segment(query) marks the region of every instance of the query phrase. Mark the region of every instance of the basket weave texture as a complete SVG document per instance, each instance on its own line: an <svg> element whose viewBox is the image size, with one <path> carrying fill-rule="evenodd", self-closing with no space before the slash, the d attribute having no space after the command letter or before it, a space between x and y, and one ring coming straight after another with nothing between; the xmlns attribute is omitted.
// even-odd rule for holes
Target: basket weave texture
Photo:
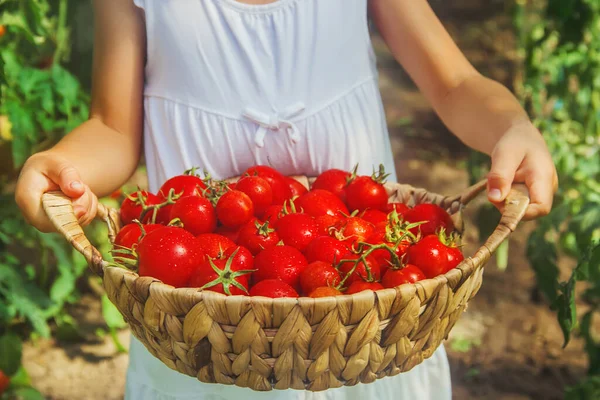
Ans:
<svg viewBox="0 0 600 400"><path fill-rule="evenodd" d="M48 192L42 198L44 209L58 230L88 261L91 269L103 278L103 284L110 300L114 303L130 326L134 336L142 342L151 353L169 367L204 382L234 385L260 391L289 388L314 391L372 382L380 378L408 371L432 355L448 334L482 284L483 266L501 242L509 236L523 216L530 200L523 187L515 186L508 197L498 227L474 255L466 258L458 267L442 276L391 289L325 298L289 298L271 299L259 297L237 296L228 297L217 293L189 288L176 289L150 277L142 277L126 269L110 266L86 238L74 214L70 199L59 192ZM458 229L462 230L462 208L486 187L482 181L458 196L442 196L406 185L393 183L386 184L390 202L403 202L408 204L433 203L440 205L451 213ZM112 242L119 228L118 212L99 204L98 216L109 225L109 237ZM313 180L299 176L300 181L308 185Z"/></svg>

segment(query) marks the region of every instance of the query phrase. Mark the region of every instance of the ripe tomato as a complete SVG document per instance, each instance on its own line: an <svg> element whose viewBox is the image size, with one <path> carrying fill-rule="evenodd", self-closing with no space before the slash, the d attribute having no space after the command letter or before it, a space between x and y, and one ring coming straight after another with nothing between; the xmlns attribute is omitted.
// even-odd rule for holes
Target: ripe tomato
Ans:
<svg viewBox="0 0 600 400"><path fill-rule="evenodd" d="M407 204L401 203L388 203L386 207L386 212L389 213L395 210L400 216L402 216L410 209Z"/></svg>
<svg viewBox="0 0 600 400"><path fill-rule="evenodd" d="M220 259L226 260L233 257L233 265L235 266L235 270L252 270L254 267L254 258L252 254L248 249L243 246L233 246L228 248Z"/></svg>
<svg viewBox="0 0 600 400"><path fill-rule="evenodd" d="M316 261L311 263L304 269L300 275L300 285L303 293L309 295L315 288L326 286L337 286L341 280L339 272L329 263L321 261Z"/></svg>
<svg viewBox="0 0 600 400"><path fill-rule="evenodd" d="M142 238L137 248L139 271L140 276L150 276L175 287L181 287L187 284L193 272L203 260L204 254L198 245L196 237L184 229L176 227L162 227L151 232Z"/></svg>
<svg viewBox="0 0 600 400"><path fill-rule="evenodd" d="M444 244L437 235L428 235L412 246L408 249L407 254L406 261L410 264L414 265L421 269L427 278L431 278L445 273L456 266L464 258L460 252L456 252L455 248Z"/></svg>
<svg viewBox="0 0 600 400"><path fill-rule="evenodd" d="M240 261L240 257L238 251L243 248L232 248L233 252L223 259L212 259L208 258L204 260L197 269L195 269L187 286L195 287L228 295L248 295L249 275L252 272L246 268L248 261ZM251 259L250 253L246 250ZM245 260L245 255L241 257Z"/></svg>
<svg viewBox="0 0 600 400"><path fill-rule="evenodd" d="M197 247L207 256L213 258L221 258L225 251L231 247L235 247L235 243L230 239L222 235L211 233L205 233L197 236Z"/></svg>
<svg viewBox="0 0 600 400"><path fill-rule="evenodd" d="M120 218L123 225L131 224L135 219L140 220L141 214L143 210L142 204L149 206L160 204L163 200L159 197L146 191L138 191L127 196L120 206ZM153 213L150 211L145 215L144 220L139 222L149 222Z"/></svg>
<svg viewBox="0 0 600 400"><path fill-rule="evenodd" d="M393 249L395 249L395 253L400 260L404 255L411 244L411 240L405 239L397 243L391 242L387 240L385 231L377 230L364 241L364 242L375 245L384 244ZM382 268L386 270L389 266L393 265L391 252L386 249L377 249L372 252L371 256L376 259Z"/></svg>
<svg viewBox="0 0 600 400"><path fill-rule="evenodd" d="M262 216L266 209L273 204L273 192L269 183L264 179L258 176L244 176L236 184L235 189L248 195L252 202L254 207L254 214L258 217Z"/></svg>
<svg viewBox="0 0 600 400"><path fill-rule="evenodd" d="M454 225L450 216L444 209L434 204L423 203L416 206L404 213L404 219L408 222L413 223L426 221L426 223L412 229L411 232L416 235L420 232L423 237L430 235L436 234L441 227L447 232L450 232L454 230Z"/></svg>
<svg viewBox="0 0 600 400"><path fill-rule="evenodd" d="M6 29L5 25L0 25L0 37L4 36L5 32L6 34ZM0 391L0 395L2 393L1 389Z"/></svg>
<svg viewBox="0 0 600 400"><path fill-rule="evenodd" d="M364 211L364 212L360 214L360 218L361 218L366 221L369 222L375 226L376 225L383 222L387 222L387 214L382 211L374 209L368 209Z"/></svg>
<svg viewBox="0 0 600 400"><path fill-rule="evenodd" d="M319 235L330 235L330 228L334 227L336 223L342 219L342 217L333 216L329 215L323 215L315 218L315 222L317 226L317 231Z"/></svg>
<svg viewBox="0 0 600 400"><path fill-rule="evenodd" d="M271 186L273 194L273 204L283 205L284 201L292 197L290 189L286 182L285 177L278 171L271 167L262 165L259 165L248 168L243 175L258 176L264 178Z"/></svg>
<svg viewBox="0 0 600 400"><path fill-rule="evenodd" d="M296 208L314 217L318 217L324 215L328 215L336 217L341 217L349 214L348 209L340 199L332 193L325 190L314 189L297 198L295 201Z"/></svg>
<svg viewBox="0 0 600 400"><path fill-rule="evenodd" d="M285 177L285 180L289 188L291 196L291 198L298 197L308 192L308 189L301 183L297 180L293 178L289 177Z"/></svg>
<svg viewBox="0 0 600 400"><path fill-rule="evenodd" d="M262 220L270 222L271 225L274 229L279 219L282 214L283 206L281 205L273 205L269 207L268 207L264 213L262 217Z"/></svg>
<svg viewBox="0 0 600 400"><path fill-rule="evenodd" d="M359 260L360 256L361 255L349 252L342 256L342 260L349 260L342 262L339 266L339 270L343 279L346 275L351 274L346 280L344 284L349 285L356 281L366 281L370 282L375 281L379 281L381 276L380 266L377 263L370 255L363 261Z"/></svg>
<svg viewBox="0 0 600 400"><path fill-rule="evenodd" d="M422 271L417 267L413 265L409 264L404 267L400 269L388 269L386 273L383 276L381 283L386 288L393 288L401 285L407 283L414 283L418 281L426 279L426 277Z"/></svg>
<svg viewBox="0 0 600 400"><path fill-rule="evenodd" d="M334 194L343 201L346 201L345 193L344 189L352 175L349 172L337 169L331 169L325 171L319 175L312 185L312 189L319 189L326 190Z"/></svg>
<svg viewBox="0 0 600 400"><path fill-rule="evenodd" d="M224 226L231 227L235 227L240 226L250 221L254 215L254 210L251 198L246 194L237 190L232 190L227 192L219 198L216 207L216 211L218 219Z"/></svg>
<svg viewBox="0 0 600 400"><path fill-rule="evenodd" d="M172 220L176 218L180 219L184 228L196 236L205 233L209 233L215 231L217 220L215 209L209 200L203 197L195 196L187 196L180 199L172 206L169 219Z"/></svg>
<svg viewBox="0 0 600 400"><path fill-rule="evenodd" d="M232 228L223 226L219 226L215 229L214 233L224 236L229 239L233 242L237 242L238 241L240 228L238 227L234 227Z"/></svg>
<svg viewBox="0 0 600 400"><path fill-rule="evenodd" d="M334 235L340 240L344 241L348 246L352 246L358 242L364 242L373 232L374 226L370 223L358 217L352 217L340 220L335 225Z"/></svg>
<svg viewBox="0 0 600 400"><path fill-rule="evenodd" d="M115 256L131 259L135 259L134 255L119 251L125 249L135 250L139 242L142 235L141 227L135 223L126 225L119 231L115 238L114 245L116 251ZM143 226L145 233L147 234L157 229L162 227L162 225L156 224L148 224Z"/></svg>
<svg viewBox="0 0 600 400"><path fill-rule="evenodd" d="M186 196L202 196L206 186L200 177L193 175L183 175L175 176L167 180L161 187L158 192L159 195L166 199L171 191L172 190L175 195L179 195L180 198Z"/></svg>
<svg viewBox="0 0 600 400"><path fill-rule="evenodd" d="M346 254L349 250L346 244L330 236L319 236L312 240L305 250L305 254L308 262L312 263L316 261L322 261L330 264L334 264L340 261L342 256Z"/></svg>
<svg viewBox="0 0 600 400"><path fill-rule="evenodd" d="M310 292L308 296L312 298L317 298L335 296L339 296L344 294L338 290L332 287L319 287Z"/></svg>
<svg viewBox="0 0 600 400"><path fill-rule="evenodd" d="M364 291L369 290L375 291L385 289L381 284L377 282L373 282L355 281L349 286L345 293L349 295Z"/></svg>
<svg viewBox="0 0 600 400"><path fill-rule="evenodd" d="M5 374L1 369L0 371L0 397L4 393L9 386L10 384L11 378Z"/></svg>
<svg viewBox="0 0 600 400"><path fill-rule="evenodd" d="M314 238L317 237L317 226L312 216L304 213L293 213L282 216L277 224L277 233L284 244L294 247L301 251L303 251Z"/></svg>
<svg viewBox="0 0 600 400"><path fill-rule="evenodd" d="M380 210L386 210L388 200L388 196L385 188L382 183L369 176L359 176L350 182L345 188L346 200L349 209L353 211L354 210L363 211L369 208Z"/></svg>
<svg viewBox="0 0 600 400"><path fill-rule="evenodd" d="M256 271L253 274L253 282L256 283L268 279L278 279L286 283L295 288L299 288L299 278L302 271L308 264L306 259L300 251L291 246L284 245L282 246L277 246L266 249L259 253L255 258L255 267Z"/></svg>
<svg viewBox="0 0 600 400"><path fill-rule="evenodd" d="M274 298L279 298L288 297L295 298L299 297L295 289L286 283L276 279L269 279L259 282L250 288L250 293L249 291L250 296L258 296Z"/></svg>
<svg viewBox="0 0 600 400"><path fill-rule="evenodd" d="M272 247L276 246L280 239L279 235L275 230L270 228L269 222L261 223L258 219L247 223L240 229L237 243L249 249L252 254L256 255L263 250Z"/></svg>

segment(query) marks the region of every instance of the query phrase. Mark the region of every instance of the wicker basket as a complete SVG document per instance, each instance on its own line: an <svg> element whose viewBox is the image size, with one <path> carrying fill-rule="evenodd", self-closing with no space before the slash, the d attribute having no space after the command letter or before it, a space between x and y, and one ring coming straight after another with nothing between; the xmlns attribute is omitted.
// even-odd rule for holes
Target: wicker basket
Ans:
<svg viewBox="0 0 600 400"><path fill-rule="evenodd" d="M150 352L170 368L208 383L217 383L247 387L259 391L290 388L315 391L370 382L407 371L431 356L448 334L482 283L483 266L501 242L509 236L523 216L530 201L526 191L521 186L513 188L508 197L500 224L477 252L445 275L392 289L326 298L287 298L275 299L241 296L227 297L217 293L188 288L176 289L150 277L140 277L132 271L110 266L86 238L74 215L70 200L58 191L43 195L44 209L56 227L78 251L85 256L92 270L102 277L107 294L129 324L133 333ZM462 229L462 208L486 187L482 181L458 196L446 197L401 184L386 184L391 201L412 204L427 202L439 204L452 214L458 228ZM109 225L109 236L112 241L119 228L118 213L99 204L98 215Z"/></svg>

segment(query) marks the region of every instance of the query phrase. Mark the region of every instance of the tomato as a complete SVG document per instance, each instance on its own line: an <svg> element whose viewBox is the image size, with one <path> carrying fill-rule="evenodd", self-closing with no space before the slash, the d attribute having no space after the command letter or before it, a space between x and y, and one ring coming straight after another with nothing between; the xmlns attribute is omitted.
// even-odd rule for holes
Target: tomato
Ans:
<svg viewBox="0 0 600 400"><path fill-rule="evenodd" d="M326 190L334 194L343 201L346 201L345 193L344 189L351 177L351 173L342 170L336 169L331 169L325 171L319 175L312 185L312 189L319 189Z"/></svg>
<svg viewBox="0 0 600 400"><path fill-rule="evenodd" d="M280 239L279 235L275 230L270 228L269 222L261 223L258 219L247 223L240 229L237 243L249 249L253 255L257 255L261 251L267 248L276 246Z"/></svg>
<svg viewBox="0 0 600 400"><path fill-rule="evenodd" d="M203 196L203 190L206 189L206 185L200 177L193 175L184 175L186 174L172 177L165 182L158 191L159 195L166 199L171 191L173 191L174 195L178 195L180 198L186 196Z"/></svg>
<svg viewBox="0 0 600 400"><path fill-rule="evenodd" d="M5 25L0 25L0 37L4 36L5 32L6 34L6 29ZM1 389L0 391L0 395L2 393Z"/></svg>
<svg viewBox="0 0 600 400"><path fill-rule="evenodd" d="M330 228L334 227L336 223L342 219L342 217L333 216L329 215L323 215L315 218L315 222L317 226L317 231L319 235L330 235Z"/></svg>
<svg viewBox="0 0 600 400"><path fill-rule="evenodd" d="M181 287L187 284L193 272L203 260L204 254L198 245L198 241L194 235L184 229L176 227L161 227L144 236L137 247L139 270L139 275L153 277L175 287Z"/></svg>
<svg viewBox="0 0 600 400"><path fill-rule="evenodd" d="M127 196L120 206L120 218L123 225L131 224L135 220L140 220L143 209L143 205L150 206L160 204L163 200L159 197L146 191L138 191ZM152 211L148 211L144 217L144 222L149 222L152 215Z"/></svg>
<svg viewBox="0 0 600 400"><path fill-rule="evenodd" d="M318 217L324 215L328 215L336 217L341 217L349 214L348 209L340 199L332 193L325 190L314 189L297 198L295 201L296 208L314 217Z"/></svg>
<svg viewBox="0 0 600 400"><path fill-rule="evenodd" d="M414 283L418 281L426 279L426 277L422 271L417 267L413 265L409 264L400 269L389 269L383 276L381 283L386 288L393 288L401 285L407 283Z"/></svg>
<svg viewBox="0 0 600 400"><path fill-rule="evenodd" d="M304 213L293 213L282 216L277 224L277 233L284 244L294 247L301 251L303 251L313 239L317 237L317 226L312 216Z"/></svg>
<svg viewBox="0 0 600 400"><path fill-rule="evenodd" d="M339 272L329 263L321 261L316 261L309 264L300 274L300 286L303 293L309 295L315 288L326 286L335 286L339 284L341 280Z"/></svg>
<svg viewBox="0 0 600 400"><path fill-rule="evenodd" d="M291 177L285 177L285 180L289 188L291 196L291 198L298 197L308 192L308 189L301 183L297 180Z"/></svg>
<svg viewBox="0 0 600 400"><path fill-rule="evenodd" d="M255 258L255 267L256 271L253 274L253 282L256 283L268 279L278 279L286 283L295 288L299 288L299 278L302 271L308 264L306 259L300 251L292 246L283 245L269 248L262 251Z"/></svg>
<svg viewBox="0 0 600 400"><path fill-rule="evenodd" d="M270 222L273 228L275 227L281 215L282 215L283 207L282 205L272 205L266 209L262 217L262 220Z"/></svg>
<svg viewBox="0 0 600 400"><path fill-rule="evenodd" d="M349 247L359 242L364 242L373 232L374 226L370 223L358 217L351 217L349 218L340 220L335 225L335 230L333 233L337 239L344 241Z"/></svg>
<svg viewBox="0 0 600 400"><path fill-rule="evenodd" d="M137 223L131 223L133 224L126 225L119 231L115 238L114 244L115 250L115 256L131 259L135 259L134 255L120 251L126 249L135 250L139 242L142 235L142 228ZM157 229L162 227L162 225L156 224L145 224L143 227L145 233L147 234Z"/></svg>
<svg viewBox="0 0 600 400"><path fill-rule="evenodd" d="M195 287L228 295L248 295L249 275L252 271L247 269L247 261L241 263L238 251L242 248L232 248L233 252L224 259L212 259L208 258L204 260L197 269L195 269L188 283L188 287Z"/></svg>
<svg viewBox="0 0 600 400"><path fill-rule="evenodd" d="M426 223L412 229L411 232L416 235L420 232L423 237L430 235L436 234L441 227L447 232L450 232L454 230L454 225L450 216L444 209L434 204L423 203L415 206L404 214L404 219L408 222L413 223L426 221Z"/></svg>
<svg viewBox="0 0 600 400"><path fill-rule="evenodd" d="M254 214L258 217L262 216L266 209L273 204L273 192L269 183L264 179L258 176L244 176L236 184L235 189L248 195L252 202L254 207Z"/></svg>
<svg viewBox="0 0 600 400"><path fill-rule="evenodd" d="M209 233L215 230L217 222L216 212L211 202L207 198L196 196L186 196L178 200L172 207L170 213L170 221L178 217L181 221L184 228L196 236L205 233Z"/></svg>
<svg viewBox="0 0 600 400"><path fill-rule="evenodd" d="M274 298L281 298L288 297L295 298L299 297L299 296L295 289L286 283L276 279L268 279L260 282L251 287L250 292L249 291L250 296L258 296Z"/></svg>
<svg viewBox="0 0 600 400"><path fill-rule="evenodd" d="M222 235L211 233L205 233L197 236L197 247L207 256L213 258L220 258L230 247L234 247L235 243L230 239Z"/></svg>
<svg viewBox="0 0 600 400"><path fill-rule="evenodd" d="M228 259L233 256L234 257L233 262L237 266L235 270L252 270L254 267L254 258L250 250L242 246L233 246L228 248L220 259Z"/></svg>
<svg viewBox="0 0 600 400"><path fill-rule="evenodd" d="M233 242L237 242L239 238L240 227L234 227L232 228L223 226L219 226L215 229L214 233L224 236L229 239Z"/></svg>
<svg viewBox="0 0 600 400"><path fill-rule="evenodd" d="M391 248L399 259L402 259L411 244L411 241L407 239L402 240L399 244L391 242L387 240L385 231L378 230L366 239L365 242L374 245L384 244ZM393 264L392 261L392 256L389 250L385 249L377 249L372 252L371 255L378 262L382 269L386 269Z"/></svg>
<svg viewBox="0 0 600 400"><path fill-rule="evenodd" d="M248 222L253 218L254 212L253 204L251 198L243 192L236 190L231 190L222 195L217 202L216 209L217 217L222 224L227 227L235 227L240 226Z"/></svg>
<svg viewBox="0 0 600 400"><path fill-rule="evenodd" d="M365 221L369 222L374 225L376 225L383 222L387 222L387 214L382 211L374 209L367 209L362 213L360 214L360 218L364 219Z"/></svg>
<svg viewBox="0 0 600 400"><path fill-rule="evenodd" d="M346 254L349 250L346 244L330 236L320 236L311 241L311 243L305 248L305 255L308 262L323 261L327 263L334 264L340 261L342 256Z"/></svg>
<svg viewBox="0 0 600 400"><path fill-rule="evenodd" d="M348 285L356 281L379 281L381 276L380 266L377 263L371 256L367 256L364 261L360 260L360 255L350 252L342 256L342 260L349 260L340 263L339 268L342 278L349 274L351 275L346 279L345 284Z"/></svg>
<svg viewBox="0 0 600 400"><path fill-rule="evenodd" d="M377 282L354 281L348 288L345 293L349 295L357 293L368 290L375 291L385 289L381 284Z"/></svg>
<svg viewBox="0 0 600 400"><path fill-rule="evenodd" d="M310 292L308 296L312 298L317 298L335 296L339 296L344 294L338 290L332 287L319 287Z"/></svg>
<svg viewBox="0 0 600 400"><path fill-rule="evenodd" d="M243 175L258 176L266 180L271 186L273 194L273 204L283 205L284 201L292 197L290 189L285 179L285 176L278 171L271 167L262 165L254 166L247 169Z"/></svg>
<svg viewBox="0 0 600 400"><path fill-rule="evenodd" d="M404 215L410 209L407 204L401 203L388 203L386 207L386 212L389 213L395 210L400 216Z"/></svg>
<svg viewBox="0 0 600 400"><path fill-rule="evenodd" d="M367 176L359 176L352 180L345 188L346 200L349 209L353 211L354 210L363 211L369 208L380 210L387 210L388 195L384 186L380 181L373 177Z"/></svg>
<svg viewBox="0 0 600 400"><path fill-rule="evenodd" d="M412 246L408 249L406 259L408 263L416 266L421 269L427 278L431 278L445 273L456 266L463 258L462 253L456 251L453 245L449 246L443 243L437 235L428 235Z"/></svg>
<svg viewBox="0 0 600 400"><path fill-rule="evenodd" d="M9 386L10 384L11 378L5 374L1 369L0 371L0 397L4 393Z"/></svg>

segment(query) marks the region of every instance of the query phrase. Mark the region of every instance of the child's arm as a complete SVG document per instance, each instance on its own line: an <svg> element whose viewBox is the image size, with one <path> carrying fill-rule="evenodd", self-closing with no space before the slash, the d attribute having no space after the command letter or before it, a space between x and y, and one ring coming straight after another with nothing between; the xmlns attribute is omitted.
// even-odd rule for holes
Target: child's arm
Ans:
<svg viewBox="0 0 600 400"><path fill-rule="evenodd" d="M488 179L488 198L497 204L504 200L513 181L526 183L530 191L532 203L525 217L531 218L547 214L551 208L553 195L557 185L556 171L546 145L540 133L533 125L515 97L502 85L480 75L462 54L432 10L426 0L371 0L371 10L380 32L396 58L404 67L431 103L437 113L450 130L467 145L492 156L492 166Z"/></svg>
<svg viewBox="0 0 600 400"><path fill-rule="evenodd" d="M27 220L42 231L53 230L41 207L40 201L42 193L59 188L74 200L75 211L81 223L89 223L95 215L96 195L107 195L124 183L133 174L139 159L141 141L143 106L142 102L144 73L145 38L143 17L132 1L120 0L94 0L95 30L92 101L90 119L74 130L50 150L32 156L24 166L16 188L16 200Z"/></svg>

